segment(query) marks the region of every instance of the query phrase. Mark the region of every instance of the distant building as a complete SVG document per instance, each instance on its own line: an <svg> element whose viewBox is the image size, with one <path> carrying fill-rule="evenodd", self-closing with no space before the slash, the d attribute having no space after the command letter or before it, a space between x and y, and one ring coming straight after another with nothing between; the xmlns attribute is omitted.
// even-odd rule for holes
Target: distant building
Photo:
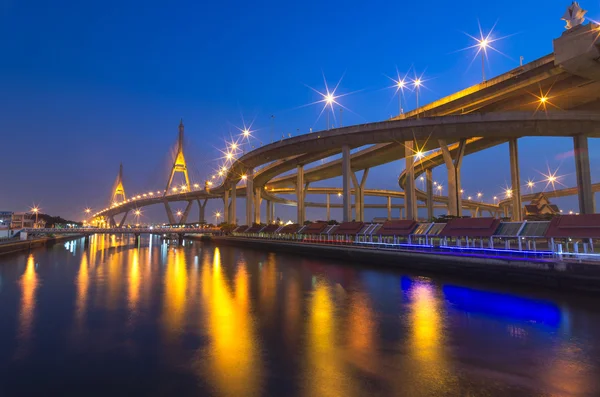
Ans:
<svg viewBox="0 0 600 397"><path fill-rule="evenodd" d="M23 212L18 213L13 213L11 221L11 228L16 230L26 228L33 228L35 220L33 216L29 213Z"/></svg>
<svg viewBox="0 0 600 397"><path fill-rule="evenodd" d="M557 205L551 204L548 198L542 193L538 193L529 205L524 205L524 216L526 220L538 220L547 219L553 216L560 214L560 211Z"/></svg>
<svg viewBox="0 0 600 397"><path fill-rule="evenodd" d="M12 218L13 212L7 211L0 211L0 228L7 228L9 227L12 220Z"/></svg>

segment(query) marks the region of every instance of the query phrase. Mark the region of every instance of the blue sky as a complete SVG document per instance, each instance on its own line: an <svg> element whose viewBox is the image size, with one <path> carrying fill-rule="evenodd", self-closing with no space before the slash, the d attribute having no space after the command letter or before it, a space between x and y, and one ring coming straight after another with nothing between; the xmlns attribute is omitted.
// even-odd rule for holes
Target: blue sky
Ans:
<svg viewBox="0 0 600 397"><path fill-rule="evenodd" d="M353 93L339 100L349 111L344 112L344 125L383 120L398 112L389 76L411 70L423 75L428 89L421 91L420 103L426 103L481 81L481 68L472 51L456 51L474 44L465 32L476 36L479 21L485 33L496 23L493 37L511 36L494 44L508 57L491 52L486 74L491 77L517 66L522 55L526 63L552 52L552 40L565 31L561 17L569 1L520 1L517 9L500 2L453 2L428 0L417 3L340 1L318 2L139 2L107 1L100 3L62 1L0 0L0 130L2 134L0 185L0 210L25 210L35 202L46 212L79 219L86 205L96 209L105 206L120 161L124 162L126 190L131 194L164 187L170 150L175 142L180 117L186 124L186 155L196 177L203 178L217 166L218 149L243 120L253 120L257 141L270 141L271 115L275 115L275 136L325 128L325 117L317 121L321 105L303 106L320 99L307 85L323 91L323 74L332 86L343 76L338 93ZM575 185L573 159L560 160L560 154L572 149L570 139L522 139L520 150L523 181L542 178L538 172L559 167L565 185ZM509 181L508 147L502 146L466 158L463 168L463 187L469 192L482 191L486 197L498 194ZM403 167L403 161L372 169L366 187L397 189L395 176ZM582 1L591 18L600 20L600 1ZM598 142L591 141L593 178L598 181ZM558 201L564 209L577 209L576 197ZM163 220L162 209L149 209L145 217ZM283 218L295 217L295 208L276 208ZM415 96L407 95L405 109L415 108ZM308 209L309 218L324 217L324 211ZM434 170L435 178L444 183L444 169ZM217 202L209 204L209 214L223 206ZM366 218L384 214L369 210ZM240 220L243 216L243 205L238 205ZM340 185L336 179L325 185Z"/></svg>

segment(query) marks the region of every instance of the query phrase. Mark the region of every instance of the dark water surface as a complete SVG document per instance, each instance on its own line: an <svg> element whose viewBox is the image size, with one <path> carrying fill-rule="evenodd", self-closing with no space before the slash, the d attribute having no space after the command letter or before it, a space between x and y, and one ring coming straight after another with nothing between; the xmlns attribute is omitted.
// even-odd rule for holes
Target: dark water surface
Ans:
<svg viewBox="0 0 600 397"><path fill-rule="evenodd" d="M128 238L97 237L84 249L82 240L18 255L0 257L0 396L311 396L600 396L600 300L591 296L570 296L533 288L517 290L438 277L423 277L396 271L234 248L217 248L196 242L177 248L163 244L156 238L143 240L139 248Z"/></svg>

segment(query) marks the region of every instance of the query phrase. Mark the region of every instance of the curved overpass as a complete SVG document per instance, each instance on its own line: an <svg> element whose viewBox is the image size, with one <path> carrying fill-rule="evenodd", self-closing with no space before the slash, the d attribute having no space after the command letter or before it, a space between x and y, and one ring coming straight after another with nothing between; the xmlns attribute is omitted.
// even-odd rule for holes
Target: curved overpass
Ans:
<svg viewBox="0 0 600 397"><path fill-rule="evenodd" d="M458 140L468 140L464 148L467 154L509 141L514 152L510 159L516 158L516 138L527 136L573 136L577 150L587 151L587 137L599 137L600 85L600 69L597 60L600 55L600 46L594 33L598 25L589 24L578 27L580 35L564 34L553 42L553 53L491 79L428 104L391 120L317 132L287 139L264 146L245 154L232 165L221 185L209 191L201 190L153 198L149 197L131 200L101 211L95 216L109 216L144 206L163 202L199 200L214 198L227 199L229 192L242 196L249 192L247 218L251 218L252 201L261 197L271 200L284 200L261 188L280 189L343 175L345 215L349 206L349 173L403 158L405 154L401 147L406 142L416 142L418 149L425 151L440 149L439 139L449 144L449 154L456 151ZM586 197L589 205L589 163L579 161L578 169L588 185L579 189L563 189ZM416 163L416 173L443 163L441 150ZM303 166L342 152L342 158L304 171ZM561 110L546 113L546 104L540 109L540 97L547 94L553 107L547 108ZM245 174L249 175L247 187L235 187ZM399 185L406 188L406 171L399 178ZM415 190L416 198L427 199L427 193ZM373 145L350 155L348 149ZM296 175L279 176L294 169L299 166ZM256 174L247 171L261 168Z"/></svg>
<svg viewBox="0 0 600 397"><path fill-rule="evenodd" d="M474 136L480 138L472 142L480 142L471 149L497 144L512 138L527 136L570 136L578 134L594 137L600 137L600 114L595 112L577 111L566 111L551 113L510 112L504 113L477 114L385 121L316 132L287 139L267 145L247 153L235 162L229 170L222 184L209 191L202 190L168 195L164 197L143 198L129 201L100 212L95 216L111 216L141 207L160 203L222 197L233 184L237 184L248 171L265 164L267 166L254 177L259 178L262 172L266 175L261 183L268 182L270 177L292 169L296 165L338 153L343 146L356 147L375 144L377 145L354 154L356 161L354 169L366 168L403 157L403 150L393 150L395 146L402 142L415 140L420 148L425 151L439 148L438 139L445 139L452 142ZM335 161L320 168L315 166L315 179L320 173L324 179L341 174L339 160ZM292 176L272 181L278 184L287 185ZM236 187L240 194L244 195L245 188Z"/></svg>

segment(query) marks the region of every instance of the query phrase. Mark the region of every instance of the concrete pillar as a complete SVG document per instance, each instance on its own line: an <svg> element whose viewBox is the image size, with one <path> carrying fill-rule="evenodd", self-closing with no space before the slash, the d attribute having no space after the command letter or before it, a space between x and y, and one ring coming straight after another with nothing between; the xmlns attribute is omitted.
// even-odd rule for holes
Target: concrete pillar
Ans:
<svg viewBox="0 0 600 397"><path fill-rule="evenodd" d="M237 198L236 199L237 190L236 192L237 184L238 183L232 182L231 187L231 195L230 212L229 216L230 220L230 223L235 224L237 224L237 211L236 204Z"/></svg>
<svg viewBox="0 0 600 397"><path fill-rule="evenodd" d="M267 224L271 224L273 222L272 215L272 201L270 200L266 200L266 222Z"/></svg>
<svg viewBox="0 0 600 397"><path fill-rule="evenodd" d="M301 225L305 222L305 211L304 206L305 198L305 194L304 187L305 189L304 178L304 169L302 165L298 165L297 168L296 191L297 205L297 223Z"/></svg>
<svg viewBox="0 0 600 397"><path fill-rule="evenodd" d="M427 204L426 202L427 208L427 219L432 220L434 216L434 210L433 191L433 187L432 170L427 168L426 173L426 184Z"/></svg>
<svg viewBox="0 0 600 397"><path fill-rule="evenodd" d="M329 221L330 221L330 194L327 193L326 196L326 220Z"/></svg>
<svg viewBox="0 0 600 397"><path fill-rule="evenodd" d="M518 147L517 138L509 140L509 146L510 168L511 174L512 196L512 214L511 221L523 221L523 216L522 214L523 208L521 200L520 183L520 171L518 157Z"/></svg>
<svg viewBox="0 0 600 397"><path fill-rule="evenodd" d="M509 216L509 209L508 205L505 205L503 208L503 216L504 218L508 218Z"/></svg>
<svg viewBox="0 0 600 397"><path fill-rule="evenodd" d="M272 222L274 222L276 221L275 210L275 202L271 202L271 210L270 215Z"/></svg>
<svg viewBox="0 0 600 397"><path fill-rule="evenodd" d="M353 171L351 174L354 187L355 199L355 220L360 222L364 221L364 188L368 174L369 170L370 169L366 168L359 183L358 179Z"/></svg>
<svg viewBox="0 0 600 397"><path fill-rule="evenodd" d="M229 190L226 189L224 193L223 200L223 214L224 222L226 223L230 223L230 217L229 204L230 206L229 199Z"/></svg>
<svg viewBox="0 0 600 397"><path fill-rule="evenodd" d="M253 169L249 168L246 173L247 177L246 178L246 224L250 226L254 223L254 200L255 194L253 182Z"/></svg>
<svg viewBox="0 0 600 397"><path fill-rule="evenodd" d="M261 215L260 215L262 200L262 189L264 188L258 187L260 188L255 188L254 210L254 222L256 223L260 223L261 221Z"/></svg>
<svg viewBox="0 0 600 397"><path fill-rule="evenodd" d="M183 224L187 223L187 219L188 217L194 201L190 200L187 205L183 213L179 222L179 224L183 225Z"/></svg>
<svg viewBox="0 0 600 397"><path fill-rule="evenodd" d="M116 222L114 218L114 216L110 216L109 218L109 222L110 228L115 228L116 226Z"/></svg>
<svg viewBox="0 0 600 397"><path fill-rule="evenodd" d="M579 214L591 214L595 212L594 194L592 189L590 165L588 142L588 138L584 135L578 135L573 137L574 151L574 157L576 168L576 175L579 204Z"/></svg>
<svg viewBox="0 0 600 397"><path fill-rule="evenodd" d="M350 160L350 149L348 145L344 145L342 148L342 165L343 205L343 214L342 221L347 222L351 220L352 213L351 202L351 173L352 175Z"/></svg>
<svg viewBox="0 0 600 397"><path fill-rule="evenodd" d="M165 208L167 215L169 224L173 225L177 223L176 222L172 212L169 204L167 200L165 199L163 203L164 203Z"/></svg>
<svg viewBox="0 0 600 397"><path fill-rule="evenodd" d="M125 223L126 220L129 213L129 211L126 211L120 223L119 224L120 229Z"/></svg>
<svg viewBox="0 0 600 397"><path fill-rule="evenodd" d="M366 168L363 173L360 183L360 210L361 218L360 216L361 221L365 221L365 216L364 212L365 206L364 197L364 193L366 182L368 176L369 170L369 168Z"/></svg>
<svg viewBox="0 0 600 397"><path fill-rule="evenodd" d="M199 223L201 224L206 223L205 213L206 205L208 201L208 199L200 200L199 198L197 201L199 208Z"/></svg>
<svg viewBox="0 0 600 397"><path fill-rule="evenodd" d="M455 156L453 158L444 139L438 141L441 149L448 174L448 215L458 216L462 216L462 201L460 192L461 188L461 183L460 170L464 153L466 141L465 139L460 139L458 147Z"/></svg>
<svg viewBox="0 0 600 397"><path fill-rule="evenodd" d="M392 200L391 196L388 196L387 199L387 220L391 220L392 218Z"/></svg>
<svg viewBox="0 0 600 397"><path fill-rule="evenodd" d="M415 184L414 159L414 141L407 141L404 143L405 149L406 172L405 191L405 201L406 219L412 220L417 219L417 206Z"/></svg>

